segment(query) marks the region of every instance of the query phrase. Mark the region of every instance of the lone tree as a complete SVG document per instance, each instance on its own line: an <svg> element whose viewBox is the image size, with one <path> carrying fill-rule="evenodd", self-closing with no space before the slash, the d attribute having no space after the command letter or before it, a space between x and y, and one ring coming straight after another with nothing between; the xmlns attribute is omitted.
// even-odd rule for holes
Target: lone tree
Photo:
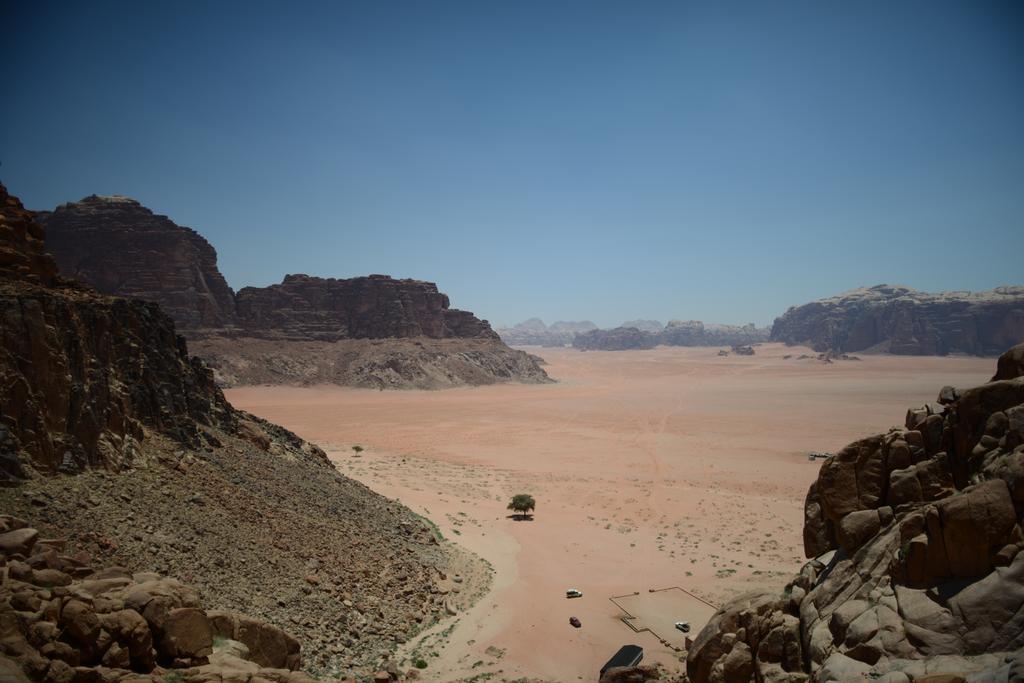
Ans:
<svg viewBox="0 0 1024 683"><path fill-rule="evenodd" d="M363 451L365 449L360 445L354 445L353 444L352 449L356 454L356 455L360 455Z"/></svg>
<svg viewBox="0 0 1024 683"><path fill-rule="evenodd" d="M530 494L516 494L506 508L511 510L525 518L528 513L535 510L535 500Z"/></svg>

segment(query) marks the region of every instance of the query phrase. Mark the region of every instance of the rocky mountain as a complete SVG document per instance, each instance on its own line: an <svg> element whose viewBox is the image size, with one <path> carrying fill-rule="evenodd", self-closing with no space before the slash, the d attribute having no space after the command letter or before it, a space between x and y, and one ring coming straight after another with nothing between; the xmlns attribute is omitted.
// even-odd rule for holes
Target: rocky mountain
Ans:
<svg viewBox="0 0 1024 683"><path fill-rule="evenodd" d="M673 346L722 346L741 347L766 341L769 333L767 329L757 328L752 324L744 326L736 326L712 324L706 325L700 321L686 321L672 320L662 330L655 332L625 325L611 330L597 330L575 336L573 346L582 350L614 350L647 349L660 345Z"/></svg>
<svg viewBox="0 0 1024 683"><path fill-rule="evenodd" d="M576 334L597 329L596 325L589 321L557 321L548 327L540 318L532 318L508 328L498 328L497 332L504 342L512 346L529 346L562 347L571 345Z"/></svg>
<svg viewBox="0 0 1024 683"><path fill-rule="evenodd" d="M435 283L407 279L401 280L382 275L345 279L319 278L306 275L287 275L281 284L262 288L248 287L241 289L236 296L237 325L246 336L301 341L337 341L341 339L370 339L423 337L433 339L458 338L499 339L488 323L468 312L449 308L449 297L439 292Z"/></svg>
<svg viewBox="0 0 1024 683"><path fill-rule="evenodd" d="M91 195L78 202L63 204L52 212L37 212L36 217L45 229L47 249L54 255L62 275L89 285L103 293L157 302L182 330L222 327L231 324L234 316L234 295L218 268L216 251L201 235L189 228L178 226L166 216L158 215L128 197Z"/></svg>
<svg viewBox="0 0 1024 683"><path fill-rule="evenodd" d="M574 347L581 350L624 350L653 349L658 343L658 336L632 327L620 327L608 330L598 329L576 335L573 342Z"/></svg>
<svg viewBox="0 0 1024 683"><path fill-rule="evenodd" d="M849 680L1024 681L1024 401L1023 344L1003 355L994 381L966 390L943 387L936 402L908 411L903 426L853 443L825 461L805 500L804 547L810 562L779 592L743 595L719 610L698 636L688 654L687 669L691 681L842 681Z"/></svg>
<svg viewBox="0 0 1024 683"><path fill-rule="evenodd" d="M623 322L619 327L632 327L645 332L649 332L655 334L661 333L665 326L660 321L652 320L639 319Z"/></svg>
<svg viewBox="0 0 1024 683"><path fill-rule="evenodd" d="M467 605L487 585L488 574L478 561L440 539L421 517L338 473L321 450L283 429L231 407L203 362L188 355L186 343L157 304L108 296L56 276L56 264L41 251L42 230L26 209L0 185L0 382L0 511L0 550L6 555L5 580L0 587L0 677L11 671L8 658L35 681L124 681L134 670L171 681L168 666L187 672L203 665L208 622L244 643L253 629L286 644L286 660L255 660L260 667L298 664L290 641L274 634L286 630L302 644L302 667L307 673L368 678L377 671L394 644ZM207 610L203 619L194 600L179 598L163 579L149 573L178 577L195 588ZM276 627L272 632L231 617L219 624L210 610L230 610ZM187 636L202 635L198 650L173 635L179 614ZM284 672L268 680L293 681Z"/></svg>
<svg viewBox="0 0 1024 683"><path fill-rule="evenodd" d="M770 333L767 328L758 328L752 323L742 326L715 324L705 324L700 321L688 321L672 320L665 327L659 338L659 343L671 346L743 346L767 341Z"/></svg>
<svg viewBox="0 0 1024 683"><path fill-rule="evenodd" d="M93 196L36 215L46 228L46 247L54 253L62 274L107 294L137 298L159 304L188 339L200 342L194 347L203 358L224 371L217 376L243 382L307 383L311 376L376 388L438 388L509 381L538 382L550 381L534 357L507 347L487 323L469 312L453 309L434 283L376 275L346 279L317 278L306 275L287 275L279 285L243 288L235 295L217 268L217 253L201 235L122 196ZM368 357L365 345L347 342L366 339L450 340L448 344L412 345L376 346ZM264 349L268 355L254 356L257 349ZM274 343L249 343L252 338ZM337 343L325 348L320 342Z"/></svg>
<svg viewBox="0 0 1024 683"><path fill-rule="evenodd" d="M789 344L806 344L819 351L847 352L876 351L907 355L946 355L952 353L979 355L997 355L1003 350L1024 340L1024 286L1007 286L984 292L948 292L931 294L900 286L878 285L849 291L839 295L791 308L774 322L771 339Z"/></svg>

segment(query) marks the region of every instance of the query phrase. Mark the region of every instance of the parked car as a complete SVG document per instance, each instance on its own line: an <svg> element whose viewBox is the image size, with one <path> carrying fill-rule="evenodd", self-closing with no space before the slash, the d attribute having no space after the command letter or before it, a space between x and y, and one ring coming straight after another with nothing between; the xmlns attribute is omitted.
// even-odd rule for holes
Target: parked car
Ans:
<svg viewBox="0 0 1024 683"><path fill-rule="evenodd" d="M574 628L579 628L581 627L581 623L579 619L577 617L573 616L574 617L570 617L569 622Z"/></svg>
<svg viewBox="0 0 1024 683"><path fill-rule="evenodd" d="M689 622L683 621L675 622L675 628L679 630L684 633L689 633L691 629Z"/></svg>
<svg viewBox="0 0 1024 683"><path fill-rule="evenodd" d="M643 650L640 646L634 645L625 645L617 651L615 655L601 668L600 673L603 677L607 670L617 667L629 667L638 665L643 660Z"/></svg>
<svg viewBox="0 0 1024 683"><path fill-rule="evenodd" d="M582 591L572 588L566 591L566 598L580 598L583 596Z"/></svg>

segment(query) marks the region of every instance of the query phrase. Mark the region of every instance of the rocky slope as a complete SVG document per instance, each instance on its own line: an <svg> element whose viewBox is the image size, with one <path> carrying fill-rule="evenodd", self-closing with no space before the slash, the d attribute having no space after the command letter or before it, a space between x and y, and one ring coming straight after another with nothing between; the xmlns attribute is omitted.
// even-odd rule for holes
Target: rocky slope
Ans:
<svg viewBox="0 0 1024 683"><path fill-rule="evenodd" d="M427 338L339 340L334 342L281 341L261 339L226 339L222 337L208 337L190 342L190 349L211 366L217 383L222 387L282 384L313 385L326 383L374 389L440 389L453 387L486 385L504 381L543 383L551 381L541 368L537 357L487 339L431 339Z"/></svg>
<svg viewBox="0 0 1024 683"><path fill-rule="evenodd" d="M304 670L314 673L371 675L396 643L464 605L488 582L485 569L438 538L423 519L338 473L321 450L285 430L230 407L208 368L187 354L186 344L156 304L107 296L55 277L55 265L40 249L41 232L27 211L0 186L0 376L5 390L0 396L0 509L98 561L95 566L117 564L131 573L153 571L173 575L195 586L209 607L243 612L286 629L304 643ZM19 645L0 639L0 655L20 656ZM456 586L450 579L455 572L466 578ZM74 683L78 678L53 677L46 679Z"/></svg>
<svg viewBox="0 0 1024 683"><path fill-rule="evenodd" d="M312 678L297 671L302 661L301 644L286 632L263 621L230 612L203 610L197 589L153 572L132 573L121 567L95 568L89 552L72 550L64 539L47 539L18 518L0 514L0 556L6 573L0 589L0 680L23 683L29 680L62 681L116 681L127 679L157 683L172 678L171 668L181 680L207 680L248 674L279 683L309 683Z"/></svg>
<svg viewBox="0 0 1024 683"><path fill-rule="evenodd" d="M818 351L848 352L877 351L908 355L943 355L954 353L981 355L997 355L1007 348L1024 340L1024 286L1008 286L985 292L949 292L931 294L900 286L878 285L853 291L792 308L775 320L771 335L772 340L793 344L806 344Z"/></svg>
<svg viewBox="0 0 1024 683"><path fill-rule="evenodd" d="M529 346L562 347L571 345L576 334L598 329L596 325L589 321L572 322L568 321L557 321L549 326L538 318L532 318L508 328L498 328L497 332L504 342L512 346Z"/></svg>
<svg viewBox="0 0 1024 683"><path fill-rule="evenodd" d="M37 212L36 217L46 230L46 246L55 257L62 276L90 285L102 293L137 298L158 303L182 330L222 327L231 323L234 316L234 296L217 266L217 256L213 247L194 230L176 225L168 217L156 214L136 201L126 197L92 195L79 201L62 205L52 212Z"/></svg>
<svg viewBox="0 0 1024 683"><path fill-rule="evenodd" d="M93 196L36 214L47 230L46 245L55 255L62 274L107 294L138 298L159 304L175 321L179 330L191 340L215 340L200 348L204 358L220 368L234 368L221 376L241 381L272 381L276 383L306 383L311 374L334 381L383 388L429 388L508 381L549 381L533 357L508 349L486 322L468 312L450 308L449 299L431 282L395 279L380 275L339 280L288 274L280 284L262 288L248 287L234 294L218 270L214 248L194 230L180 226L123 196ZM310 342L334 342L357 339L412 339L465 341L432 347L430 353L396 342L390 354L376 353L366 359L351 345L322 349L321 357L309 356ZM243 370L266 360L274 369L256 376ZM251 343L250 339L303 342L294 346ZM268 349L268 356L254 357L254 348Z"/></svg>
<svg viewBox="0 0 1024 683"><path fill-rule="evenodd" d="M778 593L741 596L720 610L698 636L688 655L687 668L691 681L780 681L876 679L896 683L934 674L950 674L943 681L1003 681L1024 679L1024 448L1024 375L1020 373L1024 344L1005 354L995 381L963 391L945 386L936 403L908 411L903 427L857 441L825 461L805 501L804 545L808 557L816 557Z"/></svg>

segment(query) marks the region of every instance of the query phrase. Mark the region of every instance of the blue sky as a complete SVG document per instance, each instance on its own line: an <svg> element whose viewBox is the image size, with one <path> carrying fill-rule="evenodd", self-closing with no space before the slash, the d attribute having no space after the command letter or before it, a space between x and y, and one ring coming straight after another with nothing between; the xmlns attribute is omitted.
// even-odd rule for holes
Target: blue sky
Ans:
<svg viewBox="0 0 1024 683"><path fill-rule="evenodd" d="M221 267L232 287L273 284L288 272L340 277L377 273L433 280L460 306L502 325L538 315L546 320L587 318L608 326L634 317L767 324L787 307L854 287L889 281L928 290L981 289L1024 281L1024 6L1017 2L594 2L588 2L62 3L0 2L5 87L0 116L0 179L31 208L44 209L94 193L128 195L205 235L219 251Z"/></svg>

